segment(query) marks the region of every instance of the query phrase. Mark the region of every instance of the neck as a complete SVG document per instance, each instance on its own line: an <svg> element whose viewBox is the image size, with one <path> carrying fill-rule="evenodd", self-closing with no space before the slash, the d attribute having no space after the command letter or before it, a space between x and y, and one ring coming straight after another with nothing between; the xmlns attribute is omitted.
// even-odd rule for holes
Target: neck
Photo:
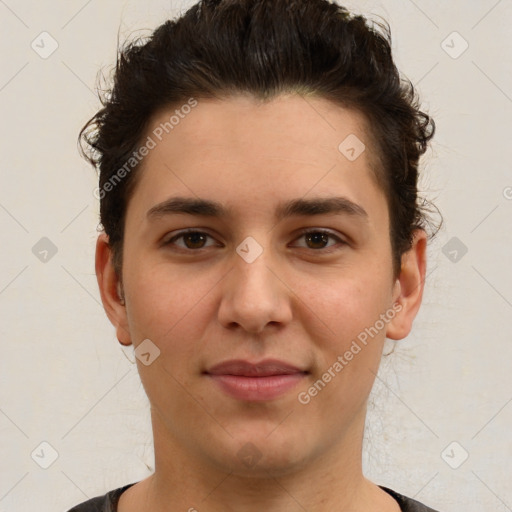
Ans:
<svg viewBox="0 0 512 512"><path fill-rule="evenodd" d="M120 512L134 510L160 512L176 512L180 511L199 512L260 512L305 511L312 512L337 511L366 512L372 510L378 510L383 512L400 510L396 502L387 494L363 476L361 462L364 415L356 419L337 444L325 443L330 449L324 453L317 453L298 467L278 470L269 466L256 466L244 472L233 468L223 467L177 442L157 414L152 411L152 420L155 448L155 473L139 484L139 493L124 493L119 504Z"/></svg>

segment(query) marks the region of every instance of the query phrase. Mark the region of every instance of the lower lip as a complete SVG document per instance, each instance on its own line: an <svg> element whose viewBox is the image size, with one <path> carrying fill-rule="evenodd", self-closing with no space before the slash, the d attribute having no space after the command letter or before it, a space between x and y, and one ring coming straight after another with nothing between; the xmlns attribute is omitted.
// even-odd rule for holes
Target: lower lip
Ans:
<svg viewBox="0 0 512 512"><path fill-rule="evenodd" d="M279 375L261 377L248 377L232 375L209 375L220 387L225 393L236 399L248 401L258 401L271 400L279 397L294 388L306 375L302 373L297 373L293 374Z"/></svg>

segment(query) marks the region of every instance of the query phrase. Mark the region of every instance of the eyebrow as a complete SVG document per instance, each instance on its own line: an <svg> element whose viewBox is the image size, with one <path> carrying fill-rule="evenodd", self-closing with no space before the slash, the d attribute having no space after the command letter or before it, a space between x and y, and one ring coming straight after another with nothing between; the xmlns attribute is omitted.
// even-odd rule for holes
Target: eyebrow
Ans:
<svg viewBox="0 0 512 512"><path fill-rule="evenodd" d="M295 216L310 216L328 214L344 214L365 220L369 218L364 208L345 197L328 197L326 198L296 199L279 203L275 212L276 221ZM220 203L214 201L194 198L174 197L166 200L152 207L147 213L148 218L157 218L173 214L185 214L218 218L225 218L234 214L231 208L226 208Z"/></svg>

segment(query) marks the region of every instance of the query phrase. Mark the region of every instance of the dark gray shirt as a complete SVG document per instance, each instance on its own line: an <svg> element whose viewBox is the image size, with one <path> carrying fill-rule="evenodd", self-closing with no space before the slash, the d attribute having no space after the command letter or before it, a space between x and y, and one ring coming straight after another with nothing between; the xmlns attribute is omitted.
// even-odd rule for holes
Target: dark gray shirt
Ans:
<svg viewBox="0 0 512 512"><path fill-rule="evenodd" d="M78 505L69 510L68 512L117 512L117 507L120 496L124 491L136 483L136 482L111 491L104 495L93 498ZM403 512L438 512L417 501L402 495L386 487L378 486L392 496L398 503Z"/></svg>

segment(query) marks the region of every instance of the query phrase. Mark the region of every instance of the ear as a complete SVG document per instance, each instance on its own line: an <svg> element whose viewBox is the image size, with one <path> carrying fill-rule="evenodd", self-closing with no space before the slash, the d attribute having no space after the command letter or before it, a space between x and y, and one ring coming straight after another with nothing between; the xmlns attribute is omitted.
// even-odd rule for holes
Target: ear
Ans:
<svg viewBox="0 0 512 512"><path fill-rule="evenodd" d="M131 343L128 326L126 310L122 293L122 284L118 277L113 265L112 250L110 246L108 237L105 233L101 233L98 238L96 246L95 269L102 302L106 313L109 319L116 329L117 338L120 343L124 345L130 345Z"/></svg>
<svg viewBox="0 0 512 512"><path fill-rule="evenodd" d="M393 299L394 303L398 304L402 307L392 320L387 324L386 337L395 340L399 340L404 338L410 333L414 319L416 316L422 301L426 271L426 258L427 236L424 230L416 229L413 235L413 240L411 248L407 252L402 255L400 274L396 281Z"/></svg>

